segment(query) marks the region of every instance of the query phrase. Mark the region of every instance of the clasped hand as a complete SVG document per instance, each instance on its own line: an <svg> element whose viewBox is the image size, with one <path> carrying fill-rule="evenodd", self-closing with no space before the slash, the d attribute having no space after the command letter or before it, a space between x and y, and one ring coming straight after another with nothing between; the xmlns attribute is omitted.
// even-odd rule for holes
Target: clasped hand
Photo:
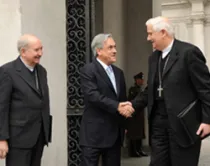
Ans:
<svg viewBox="0 0 210 166"><path fill-rule="evenodd" d="M210 133L210 124L201 123L201 125L200 125L198 130L196 134L199 135L200 135L201 138L203 138L209 135Z"/></svg>
<svg viewBox="0 0 210 166"><path fill-rule="evenodd" d="M132 107L132 103L127 101L128 102L121 102L118 107L118 112L123 116L127 118L130 117L132 117L132 115L134 112L134 108Z"/></svg>

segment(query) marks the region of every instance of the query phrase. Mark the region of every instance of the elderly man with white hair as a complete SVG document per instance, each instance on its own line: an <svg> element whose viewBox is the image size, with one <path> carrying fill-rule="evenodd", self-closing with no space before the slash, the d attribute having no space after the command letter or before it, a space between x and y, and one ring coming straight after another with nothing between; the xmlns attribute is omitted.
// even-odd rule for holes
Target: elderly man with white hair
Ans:
<svg viewBox="0 0 210 166"><path fill-rule="evenodd" d="M210 75L207 67L205 58L199 48L191 44L177 40L174 36L173 26L167 18L163 17L157 17L149 19L146 23L147 31L148 34L147 40L151 42L154 49L154 51L149 58L149 63L148 84L144 94L138 95L132 103L135 109L136 108L143 104L148 105L148 114L150 130L151 158L150 166L197 166L199 159L201 143L202 139L209 135L210 131Z"/></svg>
<svg viewBox="0 0 210 166"><path fill-rule="evenodd" d="M47 73L44 67L38 63L43 54L43 47L41 41L36 36L29 34L24 34L19 39L17 43L17 48L19 52L18 58L0 67L0 158L2 159L6 158L6 166L40 166L44 147L50 140L51 122L49 104L49 94L47 80Z"/></svg>

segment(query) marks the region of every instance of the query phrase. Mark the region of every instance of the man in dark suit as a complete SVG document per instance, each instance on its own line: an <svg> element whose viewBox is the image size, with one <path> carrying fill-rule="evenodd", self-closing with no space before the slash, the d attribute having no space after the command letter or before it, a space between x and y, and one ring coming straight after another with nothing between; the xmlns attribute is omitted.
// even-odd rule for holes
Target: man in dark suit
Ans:
<svg viewBox="0 0 210 166"><path fill-rule="evenodd" d="M50 132L50 123L49 96L47 80L47 73L44 67L39 64L40 59L43 53L42 50L43 48L40 40L33 35L25 34L19 38L17 45L20 56L15 60L1 66L0 71L0 136L0 158L6 158L6 166L40 166L44 145L48 144Z"/></svg>
<svg viewBox="0 0 210 166"><path fill-rule="evenodd" d="M139 106L148 105L148 113L150 133L151 155L151 161L150 166L197 166L198 164L201 144L201 139L210 133L210 75L207 67L205 58L199 48L191 44L177 40L174 37L173 27L167 18L161 17L157 17L148 20L146 23L148 36L147 39L151 42L153 47L155 50L149 58L148 86L143 96L140 93L133 103L134 108ZM194 136L198 137L192 141L189 134L178 116L186 107L190 106L194 101L198 101L199 109L192 109L193 113L191 114L201 116L200 121L200 125L197 126L193 123L189 129L195 128ZM196 116L192 116L186 123L195 122L197 121Z"/></svg>
<svg viewBox="0 0 210 166"><path fill-rule="evenodd" d="M93 62L86 65L81 69L81 85L84 96L85 107L82 119L80 133L80 144L82 149L82 153L81 166L97 166L99 161L99 157L102 156L102 162L103 166L120 166L120 148L124 138L124 117L130 117L134 110L129 104L128 102L122 103L127 100L126 95L126 90L124 76L123 71L117 67L112 64L116 61L116 46L115 42L110 34L100 34L95 36L92 42L91 46L95 57L93 60Z"/></svg>

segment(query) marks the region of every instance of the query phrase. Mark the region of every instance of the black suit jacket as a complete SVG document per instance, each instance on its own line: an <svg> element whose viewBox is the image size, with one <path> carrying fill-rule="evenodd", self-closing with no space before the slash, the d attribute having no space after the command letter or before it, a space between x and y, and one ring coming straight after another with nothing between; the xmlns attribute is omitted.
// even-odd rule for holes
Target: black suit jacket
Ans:
<svg viewBox="0 0 210 166"><path fill-rule="evenodd" d="M117 94L116 94L111 82L106 72L99 62L95 58L92 63L86 64L81 70L81 85L84 96L85 107L81 123L80 136L80 145L99 148L112 147L116 141L119 135L121 135L121 144L124 136L124 126L123 128L124 118L120 116L117 110L119 102L126 101L126 90L124 76L123 71L113 65L112 66L115 76L117 88Z"/></svg>
<svg viewBox="0 0 210 166"><path fill-rule="evenodd" d="M202 119L200 120L204 123L210 124L210 76L209 71L206 65L206 61L204 56L200 50L195 46L188 43L182 42L178 40L175 40L171 51L167 66L163 73L163 80L164 98L169 120L171 127L175 133L177 141L181 146L190 146L190 139L188 143L182 139L187 135L177 116L178 114L192 102L197 99L201 101L201 107L200 111ZM143 95L142 94L137 96L133 103L135 108L136 107L142 106L147 104L148 108L148 115L149 121L151 121L153 112L156 111L152 108L154 107L154 93L157 89L154 89L154 83L155 75L158 63L158 58L161 53L160 51L154 51L152 55L149 58L149 66L148 81L148 85Z"/></svg>
<svg viewBox="0 0 210 166"><path fill-rule="evenodd" d="M30 73L21 60L18 57L17 59L4 65L0 69L0 140L8 140L10 146L20 148L30 148L34 146L37 141L41 129L42 123L44 128L45 142L48 143L49 139L50 124L49 111L49 96L47 80L47 74L45 69L41 65L37 65L37 70L40 86L40 91L37 90L33 79L31 79Z"/></svg>

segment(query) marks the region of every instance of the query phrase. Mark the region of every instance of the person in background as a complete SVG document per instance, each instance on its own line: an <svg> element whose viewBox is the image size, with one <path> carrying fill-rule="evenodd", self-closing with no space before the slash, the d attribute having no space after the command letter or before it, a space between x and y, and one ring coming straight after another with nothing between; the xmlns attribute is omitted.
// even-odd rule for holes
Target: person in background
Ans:
<svg viewBox="0 0 210 166"><path fill-rule="evenodd" d="M134 157L149 156L143 151L142 146L142 139L146 138L145 137L144 118L144 109L140 110L136 110L134 115L133 116L133 117L127 119L127 130L126 134L128 139L128 147L129 155L132 157ZM135 80L134 86L130 87L128 96L128 100L130 101L134 99L137 95L143 91L144 78L143 78L144 76L142 72L140 72L134 76L134 82Z"/></svg>

